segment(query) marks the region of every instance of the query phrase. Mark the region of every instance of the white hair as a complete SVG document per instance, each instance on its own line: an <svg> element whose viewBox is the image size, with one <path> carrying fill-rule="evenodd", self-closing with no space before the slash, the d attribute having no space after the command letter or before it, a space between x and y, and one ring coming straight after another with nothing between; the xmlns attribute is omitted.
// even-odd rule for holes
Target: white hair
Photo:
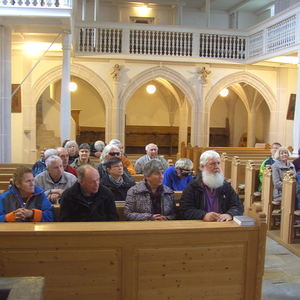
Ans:
<svg viewBox="0 0 300 300"><path fill-rule="evenodd" d="M200 157L200 166L203 167L207 164L208 161L212 159L216 159L219 158L220 160L220 156L216 151L212 150L208 150L203 153L202 154Z"/></svg>

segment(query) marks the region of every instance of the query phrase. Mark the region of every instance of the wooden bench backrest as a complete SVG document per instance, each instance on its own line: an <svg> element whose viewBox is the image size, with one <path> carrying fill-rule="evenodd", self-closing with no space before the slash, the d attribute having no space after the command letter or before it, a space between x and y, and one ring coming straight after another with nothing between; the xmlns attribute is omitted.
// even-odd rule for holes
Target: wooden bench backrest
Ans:
<svg viewBox="0 0 300 300"><path fill-rule="evenodd" d="M199 169L199 160L202 153L208 150L213 150L218 152L221 157L222 153L227 153L228 159L231 160L233 156L238 156L242 159L247 160L251 159L252 160L261 160L261 163L266 157L270 156L270 144L268 143L266 144L266 148L248 147L205 147L191 146L191 144L186 145L183 141L181 144L180 151L177 155L177 159L182 158L188 158L192 160L194 164L194 172L197 173ZM225 174L225 178L226 177L229 173Z"/></svg>
<svg viewBox="0 0 300 300"><path fill-rule="evenodd" d="M258 189L259 181L258 176L260 165L254 163L254 162L250 160L246 163L245 172L245 189L244 206L244 210L247 211L252 208L251 207L254 200L254 194Z"/></svg>

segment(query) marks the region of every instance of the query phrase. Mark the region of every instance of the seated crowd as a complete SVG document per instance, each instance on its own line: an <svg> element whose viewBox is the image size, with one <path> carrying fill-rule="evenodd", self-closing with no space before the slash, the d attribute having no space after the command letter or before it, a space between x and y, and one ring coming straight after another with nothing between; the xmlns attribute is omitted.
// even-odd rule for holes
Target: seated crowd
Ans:
<svg viewBox="0 0 300 300"><path fill-rule="evenodd" d="M203 153L200 158L200 169L198 174L193 178L193 163L188 159L182 158L169 168L166 160L158 154L158 146L152 143L146 146L146 154L137 160L134 167L124 152L121 142L115 139L106 145L102 141L97 141L92 145L85 143L78 145L73 141L66 141L65 146L46 150L40 164L46 167L34 176L35 168L31 169L23 166L16 168L13 175L13 181L8 191L0 195L0 222L51 222L56 220L53 211L53 204L60 204L59 222L115 221L119 220L116 207L116 201L125 201L124 214L127 221L158 220L162 221L180 219L214 221L231 221L234 216L243 214L243 206L238 196L230 185L226 181L222 173L220 156L217 152L209 150ZM178 210L177 209L173 191L183 191ZM137 183L132 177L135 173L143 174L143 180ZM99 164L94 164L95 160L91 161L91 156L99 157ZM94 149L93 155L90 148Z"/></svg>

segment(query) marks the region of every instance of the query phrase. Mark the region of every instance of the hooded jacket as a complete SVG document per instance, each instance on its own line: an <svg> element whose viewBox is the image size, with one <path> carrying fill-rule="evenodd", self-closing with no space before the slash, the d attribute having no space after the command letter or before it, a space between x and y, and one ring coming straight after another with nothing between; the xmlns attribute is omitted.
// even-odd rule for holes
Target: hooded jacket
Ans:
<svg viewBox="0 0 300 300"><path fill-rule="evenodd" d="M13 184L9 189L9 190L0 196L0 222L16 222L14 211L22 207L30 210L34 210L34 214L33 219L27 219L23 222L54 222L55 218L54 210L52 204L48 200L45 194L41 188L37 186L34 186L34 193L28 197L26 203L24 203L18 190Z"/></svg>
<svg viewBox="0 0 300 300"><path fill-rule="evenodd" d="M206 213L209 213L205 209L206 205L205 201L205 196L204 187L202 179L202 170L196 176L194 180L189 183L184 190L181 197L180 202L180 211L182 219L193 220L202 220ZM219 213L224 214L230 214L232 217L238 215L242 215L244 211L243 206L238 196L234 190L229 183L224 180L224 182L222 186L218 188Z"/></svg>

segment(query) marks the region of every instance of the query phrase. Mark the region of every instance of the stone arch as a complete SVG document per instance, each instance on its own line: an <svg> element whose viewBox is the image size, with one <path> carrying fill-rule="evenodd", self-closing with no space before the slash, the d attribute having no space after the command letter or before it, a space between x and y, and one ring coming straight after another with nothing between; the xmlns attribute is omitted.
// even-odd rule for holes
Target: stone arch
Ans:
<svg viewBox="0 0 300 300"><path fill-rule="evenodd" d="M193 142L194 133L197 129L196 122L197 124L197 115L198 111L197 106L198 98L196 90L191 83L187 80L179 73L169 68L165 67L154 67L140 73L130 80L124 88L119 98L119 113L118 118L120 122L119 124L120 134L120 139L124 142L125 122L125 109L126 105L136 90L142 85L149 81L153 80L157 78L162 78L169 81L178 87L183 93L190 104L192 109L192 115L191 138L191 142ZM180 107L183 106L179 102Z"/></svg>
<svg viewBox="0 0 300 300"><path fill-rule="evenodd" d="M106 106L110 105L113 96L107 84L92 71L85 67L77 64L72 64L70 67L70 74L78 77L84 80L90 84L99 94L102 98ZM52 69L47 72L41 76L33 86L31 90L32 100L36 104L39 98L45 89L52 83L57 80L61 79L62 73L62 65Z"/></svg>
<svg viewBox="0 0 300 300"><path fill-rule="evenodd" d="M102 98L106 106L111 105L112 100L113 96L107 84L92 71L85 67L77 64L72 64L70 67L70 75L74 75L84 80L93 86ZM48 86L52 83L62 78L62 66L60 65L44 73L33 85L30 91L30 97L28 97L29 104L32 108L32 111L34 111L37 103L41 95ZM36 157L36 122L35 113L30 115L31 117L26 118L26 124L24 124L24 128L28 128L31 129L31 137L29 141L29 148L33 154L32 153L30 157ZM30 158L30 160L35 161L35 158Z"/></svg>
<svg viewBox="0 0 300 300"><path fill-rule="evenodd" d="M250 85L258 91L265 99L270 111L274 110L276 107L276 97L272 90L259 78L251 73L243 72L237 72L222 79L215 84L206 95L206 112L209 113L211 107L218 95L221 90L229 86L240 82L244 82Z"/></svg>
<svg viewBox="0 0 300 300"><path fill-rule="evenodd" d="M213 103L217 97L220 91L225 88L241 82L244 82L250 85L260 93L265 100L270 111L270 128L274 128L276 120L274 114L271 113L276 110L276 101L277 103L276 97L274 93L269 86L265 83L258 77L250 73L246 72L237 72L219 80L210 90L207 94L205 98L205 121L208 125L210 121L210 113L211 107ZM250 113L249 108L249 103L245 102L245 98L241 98L245 106L249 116ZM270 136L270 140L274 140L272 136ZM251 133L251 128L247 128ZM255 137L255 131L254 134Z"/></svg>
<svg viewBox="0 0 300 300"><path fill-rule="evenodd" d="M185 95L189 102L192 108L195 106L197 95L196 91L189 81L188 81L179 73L169 68L163 67L154 67L140 73L130 80L127 85L122 92L120 96L120 108L124 109L129 100L132 96L135 91L142 85L149 81L153 80L159 77L171 82L180 88Z"/></svg>

